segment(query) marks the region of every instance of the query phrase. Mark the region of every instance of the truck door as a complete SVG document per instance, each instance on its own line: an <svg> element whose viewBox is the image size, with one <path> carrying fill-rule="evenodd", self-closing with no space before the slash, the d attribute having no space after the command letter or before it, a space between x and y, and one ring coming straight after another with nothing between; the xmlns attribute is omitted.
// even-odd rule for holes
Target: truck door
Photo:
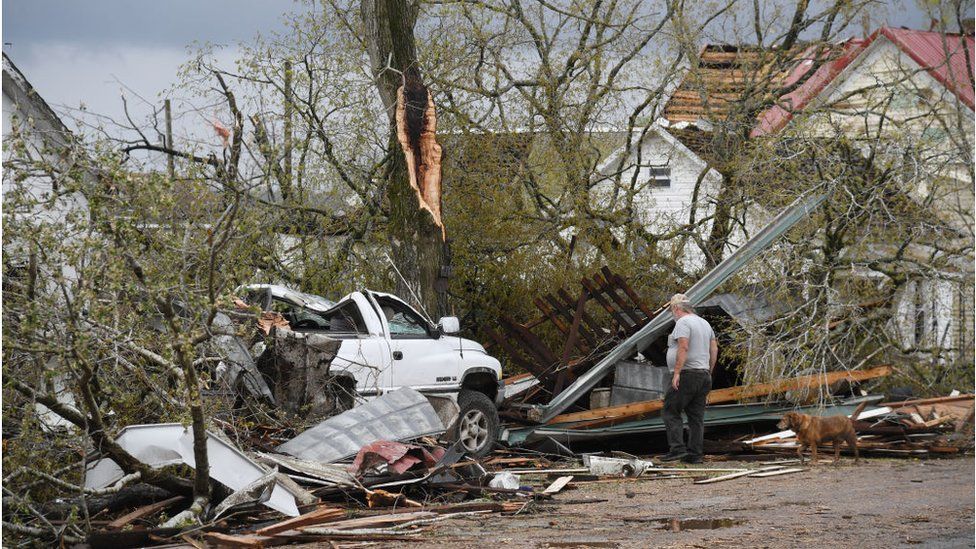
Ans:
<svg viewBox="0 0 976 549"><path fill-rule="evenodd" d="M398 387L410 387L425 392L450 392L456 390L460 383L459 379L461 363L458 350L452 347L449 342L452 338L440 338L431 325L418 313L405 303L391 296L373 294L387 324L393 363L393 386Z"/></svg>
<svg viewBox="0 0 976 549"><path fill-rule="evenodd" d="M333 372L347 371L356 378L356 391L361 395L368 397L380 394L392 385L391 357L390 350L382 325L377 322L371 305L363 295L354 293L346 303L341 303L327 315L330 325L329 336L341 340L339 351L331 366Z"/></svg>

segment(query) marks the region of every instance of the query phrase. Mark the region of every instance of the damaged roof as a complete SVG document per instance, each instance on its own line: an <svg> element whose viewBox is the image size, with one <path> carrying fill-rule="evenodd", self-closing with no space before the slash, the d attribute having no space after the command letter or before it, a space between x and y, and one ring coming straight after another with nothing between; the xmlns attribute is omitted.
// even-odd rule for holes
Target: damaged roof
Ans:
<svg viewBox="0 0 976 549"><path fill-rule="evenodd" d="M703 47L699 55L697 67L688 71L664 108L663 117L672 123L684 122L695 123L699 121L718 122L726 120L743 100L755 94L757 90L779 88L790 75L789 70L795 63L796 54L785 54L778 50L747 45L711 44Z"/></svg>
<svg viewBox="0 0 976 549"><path fill-rule="evenodd" d="M749 45L711 44L702 48L697 67L688 71L664 108L663 117L672 123L724 122L739 108L749 102L757 106L756 125L750 134L754 137L779 131L791 120L793 113L804 108L873 44L880 40L890 41L972 110L974 106L973 72L976 61L976 47L973 36L887 27L881 27L866 38L847 40L841 43L800 46L791 52ZM775 99L776 104L759 111L760 103Z"/></svg>

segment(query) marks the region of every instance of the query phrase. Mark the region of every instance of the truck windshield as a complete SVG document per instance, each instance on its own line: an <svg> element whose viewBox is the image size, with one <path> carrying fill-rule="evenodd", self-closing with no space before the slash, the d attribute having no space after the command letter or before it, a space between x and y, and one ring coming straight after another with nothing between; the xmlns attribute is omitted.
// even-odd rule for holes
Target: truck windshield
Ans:
<svg viewBox="0 0 976 549"><path fill-rule="evenodd" d="M430 337L428 323L414 311L404 304L396 300L392 300L387 298L380 298L378 301L389 326L390 333L392 338L423 338Z"/></svg>

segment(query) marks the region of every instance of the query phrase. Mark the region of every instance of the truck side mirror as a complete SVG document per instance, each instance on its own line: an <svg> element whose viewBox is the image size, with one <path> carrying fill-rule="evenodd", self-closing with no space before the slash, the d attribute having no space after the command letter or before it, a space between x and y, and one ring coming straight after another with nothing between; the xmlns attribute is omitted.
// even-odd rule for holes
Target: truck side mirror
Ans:
<svg viewBox="0 0 976 549"><path fill-rule="evenodd" d="M459 333L460 327L459 318L452 316L449 316L440 318L438 325L440 327L440 331L445 334L454 334Z"/></svg>

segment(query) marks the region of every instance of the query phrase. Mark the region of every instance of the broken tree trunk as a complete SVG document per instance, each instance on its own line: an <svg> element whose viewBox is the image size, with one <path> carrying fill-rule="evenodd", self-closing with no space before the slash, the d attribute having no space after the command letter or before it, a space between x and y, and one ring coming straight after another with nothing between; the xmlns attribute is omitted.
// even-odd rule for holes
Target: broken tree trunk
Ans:
<svg viewBox="0 0 976 549"><path fill-rule="evenodd" d="M380 96L390 119L391 130L389 145L392 152L386 174L387 196L389 200L389 231L392 255L397 268L406 280L397 280L397 294L405 296L417 295L423 309L434 315L446 313L447 278L448 270L445 229L441 216L441 150L435 139L436 119L430 94L423 82L418 64L413 30L417 15L417 5L403 0L361 0L361 11L367 47Z"/></svg>

